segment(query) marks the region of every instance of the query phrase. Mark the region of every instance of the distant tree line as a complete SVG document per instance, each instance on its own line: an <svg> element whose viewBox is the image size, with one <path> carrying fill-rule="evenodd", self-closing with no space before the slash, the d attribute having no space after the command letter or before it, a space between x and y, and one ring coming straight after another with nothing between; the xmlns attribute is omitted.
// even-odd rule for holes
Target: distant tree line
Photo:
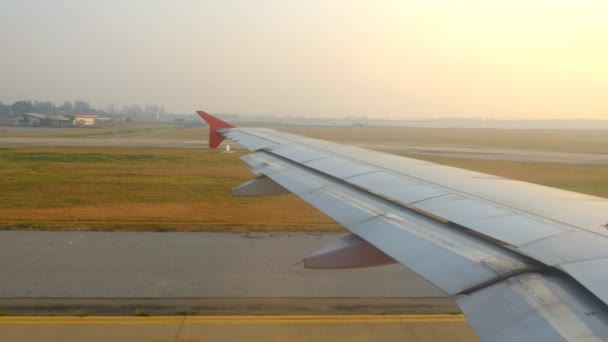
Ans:
<svg viewBox="0 0 608 342"><path fill-rule="evenodd" d="M109 105L102 109L92 107L89 102L78 100L73 102L67 101L58 106L53 102L49 101L41 101L21 100L9 105L0 102L0 117L8 118L18 116L27 113L52 114L59 115L90 114L102 116L121 117L135 119L157 119L166 115L164 107L156 105L128 105L116 106L113 104Z"/></svg>

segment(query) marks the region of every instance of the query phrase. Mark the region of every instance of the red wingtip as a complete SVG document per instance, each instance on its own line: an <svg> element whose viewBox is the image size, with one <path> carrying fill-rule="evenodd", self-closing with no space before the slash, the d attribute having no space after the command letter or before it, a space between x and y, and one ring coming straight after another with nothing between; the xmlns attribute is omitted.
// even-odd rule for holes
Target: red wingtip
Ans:
<svg viewBox="0 0 608 342"><path fill-rule="evenodd" d="M203 111L197 111L198 115L208 124L210 129L209 142L209 148L216 148L226 138L222 134L217 131L220 129L227 128L231 128L235 127L235 126L220 119L210 114Z"/></svg>

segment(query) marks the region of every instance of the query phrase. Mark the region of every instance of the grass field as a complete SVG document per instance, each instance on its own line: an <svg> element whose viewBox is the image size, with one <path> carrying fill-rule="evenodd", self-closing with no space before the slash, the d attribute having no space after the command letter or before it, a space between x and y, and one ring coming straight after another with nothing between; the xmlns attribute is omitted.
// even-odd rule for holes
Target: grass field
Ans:
<svg viewBox="0 0 608 342"><path fill-rule="evenodd" d="M238 231L275 229L286 230L330 230L339 228L333 222L293 196L273 197L250 199L232 197L229 190L252 177L247 166L238 158L239 154L221 154L214 150L200 149L127 148L95 147L79 148L61 147L23 147L0 150L0 228L36 229L133 230L186 231Z"/></svg>
<svg viewBox="0 0 608 342"><path fill-rule="evenodd" d="M139 230L176 231L234 231L297 230L320 231L341 229L338 225L293 195L261 198L233 198L229 189L252 178L247 165L238 159L242 152L223 154L215 150L195 149L100 147L19 147L0 149L0 227L7 229ZM570 165L416 156L431 161L608 198L608 166Z"/></svg>

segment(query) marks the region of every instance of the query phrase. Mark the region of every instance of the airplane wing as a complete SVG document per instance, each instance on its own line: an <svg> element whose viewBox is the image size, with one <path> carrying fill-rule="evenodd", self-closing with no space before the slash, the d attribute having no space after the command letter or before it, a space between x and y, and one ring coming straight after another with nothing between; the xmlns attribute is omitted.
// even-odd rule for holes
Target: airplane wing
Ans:
<svg viewBox="0 0 608 342"><path fill-rule="evenodd" d="M254 152L241 157L258 177L234 189L233 194L240 196L260 196L293 193L348 229L352 233L304 259L305 266L312 268L347 268L371 266L399 262L454 297L482 341L608 341L608 200L494 176L266 129L237 128L203 111L197 111L210 127L210 145L216 148L225 137Z"/></svg>

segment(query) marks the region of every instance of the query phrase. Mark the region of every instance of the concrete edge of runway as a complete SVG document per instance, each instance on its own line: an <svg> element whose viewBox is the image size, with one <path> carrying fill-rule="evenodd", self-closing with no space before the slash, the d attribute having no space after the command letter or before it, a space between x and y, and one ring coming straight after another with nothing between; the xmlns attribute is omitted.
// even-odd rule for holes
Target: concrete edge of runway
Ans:
<svg viewBox="0 0 608 342"><path fill-rule="evenodd" d="M373 297L359 298L310 298L300 297L280 298L217 297L213 298L0 298L0 316L103 316L107 315L118 316L152 316L175 315L347 315L392 315L415 314L456 314L461 312L453 300L445 297L413 298L377 298Z"/></svg>

